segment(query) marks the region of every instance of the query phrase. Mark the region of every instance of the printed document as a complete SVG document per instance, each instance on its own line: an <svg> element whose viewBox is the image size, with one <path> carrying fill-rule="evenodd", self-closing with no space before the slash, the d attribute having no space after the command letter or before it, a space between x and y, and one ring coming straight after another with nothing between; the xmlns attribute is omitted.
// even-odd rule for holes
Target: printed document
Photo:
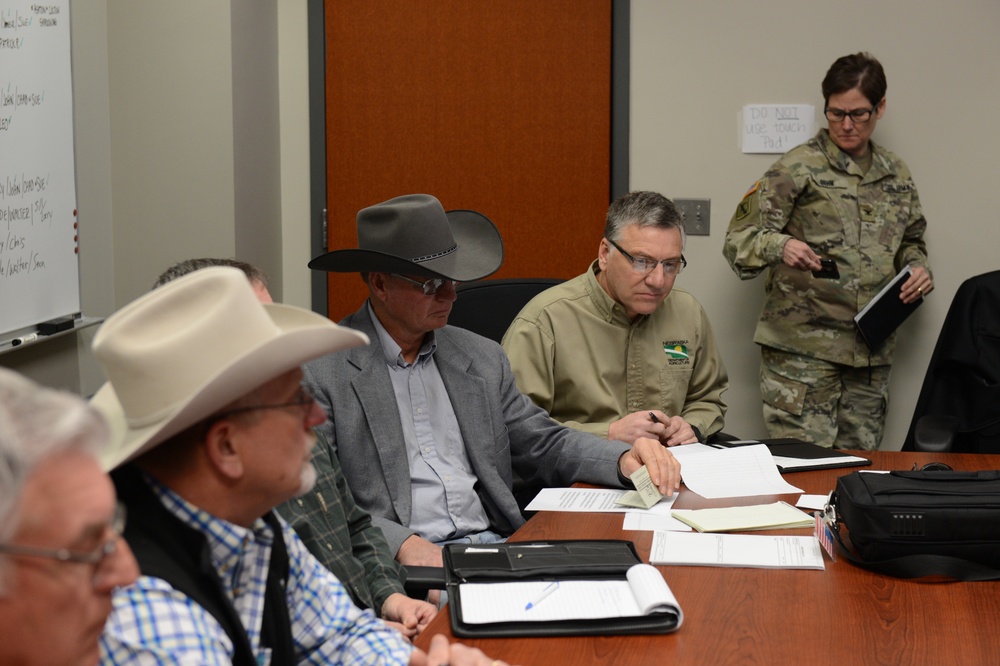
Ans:
<svg viewBox="0 0 1000 666"><path fill-rule="evenodd" d="M632 491L612 489L590 488L543 488L525 509L529 511L605 512L643 511L661 515L670 516L670 511L677 495L667 496L648 509L638 509L617 503L620 498Z"/></svg>
<svg viewBox="0 0 1000 666"><path fill-rule="evenodd" d="M623 525L622 529L626 531L652 531L661 530L684 531L691 531L692 527L670 516L660 515L652 512L644 511L627 511L623 519Z"/></svg>
<svg viewBox="0 0 1000 666"><path fill-rule="evenodd" d="M660 565L677 565L803 569L825 569L821 548L815 536L779 536L658 531L654 533L649 563Z"/></svg>

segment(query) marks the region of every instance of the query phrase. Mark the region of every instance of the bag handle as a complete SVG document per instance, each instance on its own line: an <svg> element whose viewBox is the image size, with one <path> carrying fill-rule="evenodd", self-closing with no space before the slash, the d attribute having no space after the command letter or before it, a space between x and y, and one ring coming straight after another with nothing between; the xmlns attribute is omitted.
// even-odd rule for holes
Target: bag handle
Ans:
<svg viewBox="0 0 1000 666"><path fill-rule="evenodd" d="M901 478L924 481L948 482L961 481L977 481L988 482L1000 479L1000 470L956 471L933 471L913 470L907 471L896 470L889 472L889 476Z"/></svg>
<svg viewBox="0 0 1000 666"><path fill-rule="evenodd" d="M830 530L847 560L857 567L878 573L906 579L938 575L953 578L959 581L984 581L1000 579L1000 570L966 559L949 556L930 554L919 554L869 562L856 557L847 547L843 541L837 523Z"/></svg>

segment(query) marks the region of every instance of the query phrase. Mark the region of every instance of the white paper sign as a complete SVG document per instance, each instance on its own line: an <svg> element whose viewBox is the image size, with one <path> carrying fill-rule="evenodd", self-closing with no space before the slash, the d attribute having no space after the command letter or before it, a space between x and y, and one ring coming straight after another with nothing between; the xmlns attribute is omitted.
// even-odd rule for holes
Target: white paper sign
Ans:
<svg viewBox="0 0 1000 666"><path fill-rule="evenodd" d="M815 107L811 105L789 105L768 104L764 105L744 105L743 110L742 135L742 153L783 153L811 138L815 133Z"/></svg>

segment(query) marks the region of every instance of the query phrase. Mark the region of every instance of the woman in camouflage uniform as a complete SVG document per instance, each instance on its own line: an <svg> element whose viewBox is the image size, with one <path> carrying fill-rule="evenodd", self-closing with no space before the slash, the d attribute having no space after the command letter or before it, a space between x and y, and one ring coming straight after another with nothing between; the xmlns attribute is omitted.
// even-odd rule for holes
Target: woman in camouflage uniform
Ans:
<svg viewBox="0 0 1000 666"><path fill-rule="evenodd" d="M760 378L764 417L771 437L794 437L838 448L877 450L884 430L890 364L894 348L894 335L878 348L870 350L856 331L853 318L900 269L909 264L913 272L903 285L901 299L908 304L933 290L924 240L926 222L910 171L901 159L869 139L885 111L886 78L880 63L866 52L838 58L822 82L828 126L806 143L787 152L747 192L729 223L723 253L741 280L766 272L766 297L754 338L763 351ZM819 277L821 258L834 260L839 276Z"/></svg>

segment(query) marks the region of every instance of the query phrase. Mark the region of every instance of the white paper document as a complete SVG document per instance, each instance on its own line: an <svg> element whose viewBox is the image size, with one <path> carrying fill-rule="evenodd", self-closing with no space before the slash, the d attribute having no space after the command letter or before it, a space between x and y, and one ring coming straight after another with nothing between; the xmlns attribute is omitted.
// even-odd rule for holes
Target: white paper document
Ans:
<svg viewBox="0 0 1000 666"><path fill-rule="evenodd" d="M680 461L682 479L687 488L708 499L749 496L801 493L802 490L788 483L780 474L767 447L763 444L719 449L699 444L671 447L670 452Z"/></svg>
<svg viewBox="0 0 1000 666"><path fill-rule="evenodd" d="M624 580L583 580L533 581L494 583L464 583L459 586L462 620L470 625L500 622L549 621L572 619L591 619L640 616L660 612L672 612L678 614L678 627L683 619L679 604L660 572L649 564L637 564L629 569Z"/></svg>
<svg viewBox="0 0 1000 666"><path fill-rule="evenodd" d="M658 531L654 533L650 557L650 564L766 568L809 569L825 569L821 548L815 536L779 536Z"/></svg>
<svg viewBox="0 0 1000 666"><path fill-rule="evenodd" d="M829 499L829 494L825 495L813 494L802 494L796 503L796 506L802 509L811 510L824 510Z"/></svg>
<svg viewBox="0 0 1000 666"><path fill-rule="evenodd" d="M623 519L623 525L622 529L628 531L653 531L660 530L683 531L692 531L692 527L668 515L661 515L643 511L627 511Z"/></svg>
<svg viewBox="0 0 1000 666"><path fill-rule="evenodd" d="M867 459L856 456L842 456L826 458L820 458L806 459L772 455L773 462L785 471L800 468L813 468L826 465L833 467L845 466L845 463L856 462L863 462Z"/></svg>
<svg viewBox="0 0 1000 666"><path fill-rule="evenodd" d="M631 491L612 489L586 488L543 488L526 507L527 511L605 512L643 511L669 516L676 496L665 496L659 502L648 509L642 510L616 503L620 498Z"/></svg>

